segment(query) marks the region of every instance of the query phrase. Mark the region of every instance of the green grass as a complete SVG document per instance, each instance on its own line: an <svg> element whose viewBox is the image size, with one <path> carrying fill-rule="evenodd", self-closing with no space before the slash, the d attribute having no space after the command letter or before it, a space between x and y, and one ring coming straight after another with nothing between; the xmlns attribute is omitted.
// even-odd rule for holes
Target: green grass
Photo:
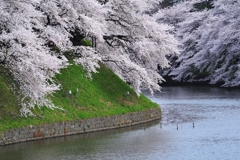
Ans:
<svg viewBox="0 0 240 160"><path fill-rule="evenodd" d="M0 132L13 128L17 128L23 126L42 124L49 123L66 121L89 118L100 116L107 116L145 110L149 108L154 108L159 106L157 104L152 102L143 95L142 94L139 98L132 89L109 69L108 69L102 64L98 74L92 74L92 80L85 77L85 71L79 66L74 64L65 69L62 69L60 74L55 77L56 81L62 85L61 91L60 90L49 97L55 105L65 110L58 109L52 110L45 107L33 109L33 111L37 117L19 117L19 108L16 98L10 89L10 85L14 82L9 82L10 78L5 75L0 75ZM127 97L127 92L131 93ZM71 89L71 94L68 93ZM42 115L45 118L41 118Z"/></svg>

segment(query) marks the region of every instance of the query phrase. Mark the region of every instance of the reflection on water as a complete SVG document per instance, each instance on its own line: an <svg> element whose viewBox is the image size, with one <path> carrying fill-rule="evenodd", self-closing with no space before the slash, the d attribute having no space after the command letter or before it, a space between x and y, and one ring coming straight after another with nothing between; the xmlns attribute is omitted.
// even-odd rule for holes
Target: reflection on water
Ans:
<svg viewBox="0 0 240 160"><path fill-rule="evenodd" d="M217 88L203 87L164 87L161 93L156 93L152 98L146 90L144 94L157 103L161 105L163 113L161 122L157 121L151 123L119 129L94 133L64 137L38 141L12 145L4 147L0 147L0 159L37 160L43 160L48 159L54 160L65 159L69 160L76 159L128 159L171 160L179 159L183 160L204 159L219 160L217 159L235 160L239 159L240 154L239 150L240 144L240 102L239 98L240 94L240 90L230 90Z"/></svg>

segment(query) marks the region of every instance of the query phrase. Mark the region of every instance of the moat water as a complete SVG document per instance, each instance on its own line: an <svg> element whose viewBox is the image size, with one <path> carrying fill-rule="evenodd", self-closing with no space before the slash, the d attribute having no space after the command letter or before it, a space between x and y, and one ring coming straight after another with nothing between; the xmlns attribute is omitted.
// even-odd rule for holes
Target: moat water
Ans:
<svg viewBox="0 0 240 160"><path fill-rule="evenodd" d="M197 87L185 86L183 87L163 87L162 92L156 93L152 97L148 92L143 90L144 94L153 101L161 105L162 111L162 120L130 127L112 130L86 134L23 143L0 147L0 160L79 160L83 159L124 160L212 160L236 160L240 159L240 89L231 90L222 88L204 87Z"/></svg>

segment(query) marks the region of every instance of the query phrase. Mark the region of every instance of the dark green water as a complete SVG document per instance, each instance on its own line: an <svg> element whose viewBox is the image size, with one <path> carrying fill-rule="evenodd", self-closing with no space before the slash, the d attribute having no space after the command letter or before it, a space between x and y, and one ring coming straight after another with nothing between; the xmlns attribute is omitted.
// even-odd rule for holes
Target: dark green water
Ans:
<svg viewBox="0 0 240 160"><path fill-rule="evenodd" d="M88 134L57 138L32 142L18 144L2 147L0 147L0 159L5 160L66 160L97 159L135 160L196 160L204 160L208 159L213 160L238 160L240 156L240 98L240 90L228 90L219 88L203 87L164 87L162 93L157 93L152 97L146 92L143 93L157 103L161 105L163 111L162 120L149 123L142 125L119 129Z"/></svg>

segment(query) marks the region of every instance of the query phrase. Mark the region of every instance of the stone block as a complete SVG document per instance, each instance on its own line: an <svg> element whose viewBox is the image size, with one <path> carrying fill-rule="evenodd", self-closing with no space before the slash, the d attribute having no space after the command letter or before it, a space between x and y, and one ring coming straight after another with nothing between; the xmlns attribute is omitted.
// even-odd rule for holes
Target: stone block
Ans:
<svg viewBox="0 0 240 160"><path fill-rule="evenodd" d="M43 133L40 129L39 127L37 131L33 133L33 137L36 138L43 137Z"/></svg>
<svg viewBox="0 0 240 160"><path fill-rule="evenodd" d="M0 136L0 141L3 141L5 139L4 134L5 133L1 133Z"/></svg>

